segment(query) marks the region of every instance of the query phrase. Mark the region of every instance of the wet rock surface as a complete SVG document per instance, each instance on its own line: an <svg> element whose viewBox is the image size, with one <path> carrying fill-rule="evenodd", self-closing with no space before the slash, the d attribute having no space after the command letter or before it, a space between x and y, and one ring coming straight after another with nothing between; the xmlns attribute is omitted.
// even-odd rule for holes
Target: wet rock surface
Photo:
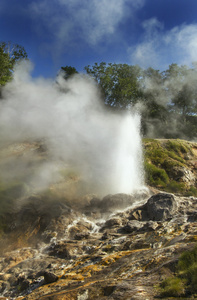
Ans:
<svg viewBox="0 0 197 300"><path fill-rule="evenodd" d="M60 203L54 204L52 211L41 201L35 202L31 199L20 213L20 217L14 213L11 219L15 226L5 232L1 239L0 278L0 295L6 299L39 299L43 300L74 299L154 299L158 292L155 286L167 276L173 275L179 257L182 252L193 247L197 240L197 198L191 197L181 197L165 193L159 193L147 196L147 191L138 195L127 195L123 194L109 195L102 199L96 198L89 199L83 209L77 210Z"/></svg>

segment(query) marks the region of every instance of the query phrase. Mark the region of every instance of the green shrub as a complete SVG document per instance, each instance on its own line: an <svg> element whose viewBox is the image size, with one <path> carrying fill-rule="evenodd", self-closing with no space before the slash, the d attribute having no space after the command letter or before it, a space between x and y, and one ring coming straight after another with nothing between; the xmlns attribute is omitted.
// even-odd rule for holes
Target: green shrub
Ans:
<svg viewBox="0 0 197 300"><path fill-rule="evenodd" d="M194 264L196 264L197 262L197 244L192 250L183 252L179 259L178 266L178 270L183 272L185 271Z"/></svg>
<svg viewBox="0 0 197 300"><path fill-rule="evenodd" d="M194 263L188 268L186 277L188 282L190 286L190 291L195 292L197 292L197 263Z"/></svg>
<svg viewBox="0 0 197 300"><path fill-rule="evenodd" d="M185 162L185 161L182 157L177 155L173 152L171 151L167 151L166 153L168 157L172 159L172 160L178 164L179 162L183 164L181 164L182 166Z"/></svg>
<svg viewBox="0 0 197 300"><path fill-rule="evenodd" d="M172 150L178 154L178 155L185 154L189 152L190 152L190 147L184 144L184 143L179 140L178 141L176 140L169 140L168 142L167 140L166 147L168 150Z"/></svg>
<svg viewBox="0 0 197 300"><path fill-rule="evenodd" d="M179 260L178 265L179 276L183 278L187 281L188 288L192 294L195 292L197 292L197 245L195 248L189 251L185 251L181 256Z"/></svg>
<svg viewBox="0 0 197 300"><path fill-rule="evenodd" d="M174 277L170 277L166 279L161 283L160 288L161 288L160 293L161 297L178 297L184 294L185 288L184 283L180 278Z"/></svg>
<svg viewBox="0 0 197 300"><path fill-rule="evenodd" d="M166 154L161 147L157 147L155 148L151 148L146 151L146 157L150 159L152 163L158 166L162 164L165 160L166 158L167 160L167 156Z"/></svg>
<svg viewBox="0 0 197 300"><path fill-rule="evenodd" d="M184 164L179 161L175 160L171 158L169 158L165 160L162 164L162 169L163 167L169 176L172 175L173 169L173 168L178 166L179 167L184 167Z"/></svg>
<svg viewBox="0 0 197 300"><path fill-rule="evenodd" d="M186 196L193 196L197 197L197 188L196 188L192 186L191 186L187 192L186 191Z"/></svg>
<svg viewBox="0 0 197 300"><path fill-rule="evenodd" d="M150 163L145 162L145 166L146 180L149 185L160 186L166 186L166 183L168 183L169 179L167 174L164 169L159 168L154 165Z"/></svg>
<svg viewBox="0 0 197 300"><path fill-rule="evenodd" d="M160 296L163 297L178 297L184 294L184 290L188 290L186 291L190 293L191 296L197 292L197 246L192 249L193 250L183 252L179 259L177 269L177 276L175 277L170 277L162 281L160 285Z"/></svg>
<svg viewBox="0 0 197 300"><path fill-rule="evenodd" d="M168 192L175 193L184 193L186 188L184 183L181 182L177 182L173 180L172 180L168 183L167 187L166 187Z"/></svg>

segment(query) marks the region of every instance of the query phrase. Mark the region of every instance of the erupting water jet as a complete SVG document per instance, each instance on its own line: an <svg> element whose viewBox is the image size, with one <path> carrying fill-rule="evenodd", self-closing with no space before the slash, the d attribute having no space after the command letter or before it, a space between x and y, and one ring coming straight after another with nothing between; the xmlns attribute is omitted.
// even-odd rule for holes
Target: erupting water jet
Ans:
<svg viewBox="0 0 197 300"><path fill-rule="evenodd" d="M140 133L140 115L136 113L130 113L125 116L121 126L119 141L117 146L116 157L116 172L114 173L114 177L113 182L115 183L116 191L114 192L121 193L131 193L138 190L142 187L144 183L143 176L143 162L142 147Z"/></svg>

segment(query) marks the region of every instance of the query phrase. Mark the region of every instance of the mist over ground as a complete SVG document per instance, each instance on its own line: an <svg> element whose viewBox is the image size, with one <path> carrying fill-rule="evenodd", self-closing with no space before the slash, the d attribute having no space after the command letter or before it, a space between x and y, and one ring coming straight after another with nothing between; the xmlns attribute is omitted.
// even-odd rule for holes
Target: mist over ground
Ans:
<svg viewBox="0 0 197 300"><path fill-rule="evenodd" d="M79 74L65 81L60 73L56 82L41 78L33 79L30 74L32 69L31 63L24 62L16 67L13 80L7 84L3 90L3 100L0 104L0 128L1 148L6 147L13 143L34 142L42 141L46 146L49 159L42 161L38 171L28 179L35 189L44 189L51 183L62 179L59 170L72 169L88 186L88 192L98 192L102 194L123 192L130 193L139 188L143 185L143 166L140 133L140 117L137 113L115 114L105 110L101 102L97 85L91 78ZM24 168L28 168L28 160L13 161L12 177L20 178L20 172L24 172ZM5 169L1 177L8 179L10 171Z"/></svg>

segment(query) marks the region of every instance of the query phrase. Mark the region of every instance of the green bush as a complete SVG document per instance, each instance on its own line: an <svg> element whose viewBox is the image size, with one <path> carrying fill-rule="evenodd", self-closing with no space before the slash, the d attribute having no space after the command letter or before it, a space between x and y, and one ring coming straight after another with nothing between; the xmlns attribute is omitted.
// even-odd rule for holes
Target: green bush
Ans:
<svg viewBox="0 0 197 300"><path fill-rule="evenodd" d="M188 153L189 151L190 153L190 149L189 146L188 146L184 144L180 140L176 141L178 140L169 140L171 141L167 141L166 146L167 149L171 151L171 150L175 152L179 155Z"/></svg>
<svg viewBox="0 0 197 300"><path fill-rule="evenodd" d="M186 188L184 183L180 182L177 182L173 180L169 182L167 186L167 191L173 193L183 193L185 192L185 188Z"/></svg>
<svg viewBox="0 0 197 300"><path fill-rule="evenodd" d="M188 268L186 277L188 282L190 286L190 291L195 292L197 292L197 263L194 263Z"/></svg>
<svg viewBox="0 0 197 300"><path fill-rule="evenodd" d="M192 186L191 186L187 192L186 191L186 196L193 196L197 197L197 188L196 188Z"/></svg>
<svg viewBox="0 0 197 300"><path fill-rule="evenodd" d="M162 281L160 285L160 289L159 289L161 298L162 297L178 297L184 294L184 290L187 290L191 296L197 292L197 244L192 250L183 252L179 259L177 268L177 272L176 277L170 277Z"/></svg>
<svg viewBox="0 0 197 300"><path fill-rule="evenodd" d="M187 281L188 289L189 289L191 293L197 292L197 246L195 246L195 248L189 251L185 251L181 256L178 263L178 267L179 275Z"/></svg>
<svg viewBox="0 0 197 300"><path fill-rule="evenodd" d="M183 252L179 259L178 266L179 271L183 271L185 270L192 265L194 264L192 263L197 263L197 244L192 250Z"/></svg>
<svg viewBox="0 0 197 300"><path fill-rule="evenodd" d="M169 180L168 176L164 169L159 168L156 166L150 163L145 162L145 166L146 180L149 185L160 186L161 186L165 187Z"/></svg>
<svg viewBox="0 0 197 300"><path fill-rule="evenodd" d="M162 282L160 286L160 296L163 297L178 297L184 294L185 288L184 283L180 278L174 277L169 277Z"/></svg>

